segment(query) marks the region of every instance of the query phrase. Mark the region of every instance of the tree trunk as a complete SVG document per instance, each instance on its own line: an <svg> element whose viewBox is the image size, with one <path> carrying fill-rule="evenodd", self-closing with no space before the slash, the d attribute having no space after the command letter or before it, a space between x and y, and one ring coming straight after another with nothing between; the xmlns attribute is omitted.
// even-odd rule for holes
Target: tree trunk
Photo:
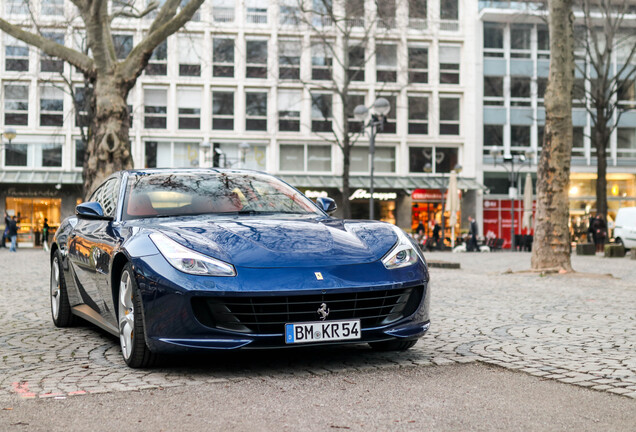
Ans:
<svg viewBox="0 0 636 432"><path fill-rule="evenodd" d="M351 203L349 199L350 195L351 195L350 190L349 179L350 175L350 160L351 148L350 139L348 132L344 135L343 144L343 172L342 176L343 212L343 219L351 219Z"/></svg>
<svg viewBox="0 0 636 432"><path fill-rule="evenodd" d="M597 110L597 119L595 137L595 145L597 156L597 169L596 192L596 213L602 215L604 220L607 220L607 183L606 179L607 165L607 156L606 151L609 140L607 125L607 121L604 116L604 111L602 107Z"/></svg>
<svg viewBox="0 0 636 432"><path fill-rule="evenodd" d="M92 103L94 116L91 120L92 131L89 137L84 164L84 188L85 200L112 173L120 170L131 169L133 165L129 139L129 114L126 100L130 86L114 74L98 74L94 84Z"/></svg>
<svg viewBox="0 0 636 432"><path fill-rule="evenodd" d="M549 81L545 97L546 120L544 140L537 171L537 204L536 221L531 263L532 269L541 270L554 269L572 271L570 259L570 238L568 226L569 212L569 200L568 195L572 141L572 105L571 100L574 70L572 24L573 23L572 0L549 0L549 26L551 55Z"/></svg>

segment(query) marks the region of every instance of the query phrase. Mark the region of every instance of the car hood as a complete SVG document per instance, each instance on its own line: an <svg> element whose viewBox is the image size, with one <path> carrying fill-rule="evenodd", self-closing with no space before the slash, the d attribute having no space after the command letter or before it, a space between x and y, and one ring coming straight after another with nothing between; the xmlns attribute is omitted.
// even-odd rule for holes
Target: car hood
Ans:
<svg viewBox="0 0 636 432"><path fill-rule="evenodd" d="M381 259L397 241L397 235L392 225L374 221L358 221L301 217L292 218L244 217L232 218L175 218L153 223L153 229L161 232L185 246L202 253L225 261L240 267L266 268L331 266L369 263Z"/></svg>

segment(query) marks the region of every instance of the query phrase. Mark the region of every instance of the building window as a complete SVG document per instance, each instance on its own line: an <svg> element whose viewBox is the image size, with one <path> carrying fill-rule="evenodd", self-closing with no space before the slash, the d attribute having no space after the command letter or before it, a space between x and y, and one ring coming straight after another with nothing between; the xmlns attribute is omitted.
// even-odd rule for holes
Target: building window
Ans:
<svg viewBox="0 0 636 432"><path fill-rule="evenodd" d="M434 149L431 147L409 147L409 172L414 173L433 173L433 163L432 165Z"/></svg>
<svg viewBox="0 0 636 432"><path fill-rule="evenodd" d="M427 21L427 0L409 0L408 3L409 28L419 30L425 30L428 28Z"/></svg>
<svg viewBox="0 0 636 432"><path fill-rule="evenodd" d="M279 162L281 171L312 172L331 172L331 146L325 145L280 145L280 158Z"/></svg>
<svg viewBox="0 0 636 432"><path fill-rule="evenodd" d="M64 62L58 59L50 57L42 52L40 62L40 68L41 72L53 72L62 73L64 70ZM64 34L60 32L43 32L42 35L43 37L64 46Z"/></svg>
<svg viewBox="0 0 636 432"><path fill-rule="evenodd" d="M246 98L246 122L245 127L247 131L267 131L267 92L246 92L245 96Z"/></svg>
<svg viewBox="0 0 636 432"><path fill-rule="evenodd" d="M636 158L636 128L617 128L617 157L621 159L625 159L627 158L632 159Z"/></svg>
<svg viewBox="0 0 636 432"><path fill-rule="evenodd" d="M387 30L395 28L396 24L396 4L395 0L384 0L376 3L377 7L378 23L378 28Z"/></svg>
<svg viewBox="0 0 636 432"><path fill-rule="evenodd" d="M279 21L280 25L285 25L296 26L300 24L301 20L301 12L299 6L298 0L281 0L279 4Z"/></svg>
<svg viewBox="0 0 636 432"><path fill-rule="evenodd" d="M201 75L201 61L200 48L202 45L202 37L190 34L184 35L182 34L178 36L179 76L190 76L197 77Z"/></svg>
<svg viewBox="0 0 636 432"><path fill-rule="evenodd" d="M200 129L201 117L201 98L202 88L177 88L177 95L178 117L178 129Z"/></svg>
<svg viewBox="0 0 636 432"><path fill-rule="evenodd" d="M90 120L88 116L88 105L89 101L87 99L87 92L85 87L75 87L73 94L74 101L75 121L75 127L85 127L89 126Z"/></svg>
<svg viewBox="0 0 636 432"><path fill-rule="evenodd" d="M24 72L29 70L29 48L27 44L6 34L5 35L4 39L5 43L5 71L11 71Z"/></svg>
<svg viewBox="0 0 636 432"><path fill-rule="evenodd" d="M458 0L440 0L440 30L453 31L458 31L458 19L459 15L458 6Z"/></svg>
<svg viewBox="0 0 636 432"><path fill-rule="evenodd" d="M349 66L347 70L347 76L350 81L365 81L365 74L364 72L366 60L365 57L365 50L363 46L355 45L349 47L348 54Z"/></svg>
<svg viewBox="0 0 636 432"><path fill-rule="evenodd" d="M349 0L345 2L345 12L348 24L352 27L364 27L364 19L365 13L364 0Z"/></svg>
<svg viewBox="0 0 636 432"><path fill-rule="evenodd" d="M458 149L453 147L409 147L409 171L412 173L434 173L432 174L449 173L458 165Z"/></svg>
<svg viewBox="0 0 636 432"><path fill-rule="evenodd" d="M267 40L246 40L246 78L267 78Z"/></svg>
<svg viewBox="0 0 636 432"><path fill-rule="evenodd" d="M530 106L531 102L530 100L531 90L531 77L524 77L512 76L510 79L510 86L511 106Z"/></svg>
<svg viewBox="0 0 636 432"><path fill-rule="evenodd" d="M199 144L191 142L167 142L145 141L145 168L188 167L199 167Z"/></svg>
<svg viewBox="0 0 636 432"><path fill-rule="evenodd" d="M460 80L460 46L440 46L439 51L440 73L440 84L459 84Z"/></svg>
<svg viewBox="0 0 636 432"><path fill-rule="evenodd" d="M117 60L124 60L129 54L132 50L133 46L133 35L117 34L112 34L113 44Z"/></svg>
<svg viewBox="0 0 636 432"><path fill-rule="evenodd" d="M428 83L428 47L418 47L410 46L408 49L408 69L409 83Z"/></svg>
<svg viewBox="0 0 636 432"><path fill-rule="evenodd" d="M302 92L298 90L280 90L278 93L278 107L279 127L279 131L300 131L300 122L302 99Z"/></svg>
<svg viewBox="0 0 636 432"><path fill-rule="evenodd" d="M234 22L235 14L235 4L234 0L213 0L212 5L212 9L213 21L217 23L229 23Z"/></svg>
<svg viewBox="0 0 636 432"><path fill-rule="evenodd" d="M318 28L323 27L327 27L331 26L333 22L332 17L333 14L332 3L330 0L312 0L311 13L311 22L313 26Z"/></svg>
<svg viewBox="0 0 636 432"><path fill-rule="evenodd" d="M214 91L212 93L212 129L217 130L234 130L234 92Z"/></svg>
<svg viewBox="0 0 636 432"><path fill-rule="evenodd" d="M24 126L28 125L29 99L29 85L18 85L4 84L4 125L11 125Z"/></svg>
<svg viewBox="0 0 636 432"><path fill-rule="evenodd" d="M484 76L484 105L491 106L491 105L498 106L503 106L504 102L503 85L503 77L493 76Z"/></svg>
<svg viewBox="0 0 636 432"><path fill-rule="evenodd" d="M300 79L300 67L301 45L301 40L280 40L278 44L279 54L279 79L292 79L296 80Z"/></svg>
<svg viewBox="0 0 636 432"><path fill-rule="evenodd" d="M249 24L267 24L268 0L245 0L246 16L246 22Z"/></svg>
<svg viewBox="0 0 636 432"><path fill-rule="evenodd" d="M636 103L635 86L633 81L618 81L617 97L618 103L621 109L626 110L636 109ZM573 98L574 100L575 91L573 87ZM575 84L579 84L578 87L582 86L575 80ZM581 78L580 81L584 81ZM579 92L580 95L580 89Z"/></svg>
<svg viewBox="0 0 636 432"><path fill-rule="evenodd" d="M332 56L330 48L328 44L324 42L314 40L311 45L312 65L312 80L332 80Z"/></svg>
<svg viewBox="0 0 636 432"><path fill-rule="evenodd" d="M490 155L490 151L492 147L496 146L500 148L503 147L503 125L490 125L486 124L483 128L483 149L484 155Z"/></svg>
<svg viewBox="0 0 636 432"><path fill-rule="evenodd" d="M440 135L460 135L460 99L458 98L440 97L439 101L440 105L440 109L439 118L440 118L439 131Z"/></svg>
<svg viewBox="0 0 636 432"><path fill-rule="evenodd" d="M73 142L75 142L75 162L74 166L77 168L82 168L83 166L85 154L85 145L84 141L80 139L77 139Z"/></svg>
<svg viewBox="0 0 636 432"><path fill-rule="evenodd" d="M537 27L537 39L538 59L550 59L550 47L549 30L547 26L539 25Z"/></svg>
<svg viewBox="0 0 636 432"><path fill-rule="evenodd" d="M44 144L42 145L40 165L43 167L62 167L62 145L55 143L53 144Z"/></svg>
<svg viewBox="0 0 636 432"><path fill-rule="evenodd" d="M531 127L529 126L511 125L510 130L511 143L511 147L530 147L530 133Z"/></svg>
<svg viewBox="0 0 636 432"><path fill-rule="evenodd" d="M144 89L144 128L149 129L167 129L167 90L163 89Z"/></svg>
<svg viewBox="0 0 636 432"><path fill-rule="evenodd" d="M234 63L235 59L234 46L234 39L230 38L213 38L213 77L234 77Z"/></svg>
<svg viewBox="0 0 636 432"><path fill-rule="evenodd" d="M510 30L511 58L531 58L531 35L532 25L520 24L512 24Z"/></svg>
<svg viewBox="0 0 636 432"><path fill-rule="evenodd" d="M148 64L145 69L145 74L152 76L163 76L167 75L167 68L168 58L167 60L168 53L167 40L165 40L155 48L149 60Z"/></svg>
<svg viewBox="0 0 636 432"><path fill-rule="evenodd" d="M365 95L361 94L353 94L349 93L347 97L347 108L348 112L347 114L348 132L349 134L362 132L363 127L363 123L355 118L354 111L357 106L361 105L365 105Z"/></svg>
<svg viewBox="0 0 636 432"><path fill-rule="evenodd" d="M388 100L390 108L390 110L386 117L386 120L382 131L378 131L381 133L390 134L396 134L397 114L398 109L397 104L397 99L395 95L378 95L378 97L382 97Z"/></svg>
<svg viewBox="0 0 636 432"><path fill-rule="evenodd" d="M5 9L5 13L8 17L8 15L29 15L29 5L27 0L4 0Z"/></svg>
<svg viewBox="0 0 636 432"><path fill-rule="evenodd" d="M5 166L26 167L28 162L28 144L5 144Z"/></svg>
<svg viewBox="0 0 636 432"><path fill-rule="evenodd" d="M457 166L458 162L458 148L447 148L435 147L435 173L449 173Z"/></svg>
<svg viewBox="0 0 636 432"><path fill-rule="evenodd" d="M584 140L584 127L573 127L572 153L572 157L585 157ZM620 128L619 131L618 140L618 144L620 147ZM541 140L538 144L538 147L541 147L543 143ZM636 153L634 155L630 157L636 157ZM543 138L542 134L540 138Z"/></svg>
<svg viewBox="0 0 636 432"><path fill-rule="evenodd" d="M241 143L240 145L235 143L213 143L212 154L212 161L213 167L230 167L250 169L266 171L266 155L267 147L263 145L248 143Z"/></svg>
<svg viewBox="0 0 636 432"><path fill-rule="evenodd" d="M413 134L424 135L428 134L428 118L429 98L426 96L408 96L408 109L409 107L408 116L408 133Z"/></svg>
<svg viewBox="0 0 636 432"><path fill-rule="evenodd" d="M312 132L332 132L332 94L313 93L311 94L312 106L311 114L312 118Z"/></svg>
<svg viewBox="0 0 636 432"><path fill-rule="evenodd" d="M544 102L545 95L547 88L548 82L548 78L538 77L537 80L537 94L538 102L541 106ZM572 92L573 94L573 104L576 99L577 89L576 91L577 80L575 79Z"/></svg>
<svg viewBox="0 0 636 432"><path fill-rule="evenodd" d="M397 82L397 45L393 44L378 44L376 47L376 64L377 74L376 78L378 82Z"/></svg>
<svg viewBox="0 0 636 432"><path fill-rule="evenodd" d="M486 22L483 28L483 35L484 57L504 57L504 44L503 40L504 34L504 28L503 24Z"/></svg>
<svg viewBox="0 0 636 432"><path fill-rule="evenodd" d="M58 127L63 125L63 113L64 109L63 102L64 94L62 90L51 86L40 86L40 126L54 126Z"/></svg>
<svg viewBox="0 0 636 432"><path fill-rule="evenodd" d="M395 147L383 147L375 146L374 163L374 171L384 173L394 173L396 168ZM351 172L369 173L369 147L361 147L357 145L351 149Z"/></svg>
<svg viewBox="0 0 636 432"><path fill-rule="evenodd" d="M42 0L41 7L41 11L42 15L47 16L64 16L64 0Z"/></svg>

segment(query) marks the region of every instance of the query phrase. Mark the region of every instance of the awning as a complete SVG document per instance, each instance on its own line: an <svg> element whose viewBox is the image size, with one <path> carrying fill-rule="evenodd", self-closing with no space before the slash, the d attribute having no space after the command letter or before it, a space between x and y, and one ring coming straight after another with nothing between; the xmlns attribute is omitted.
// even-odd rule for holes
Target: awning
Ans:
<svg viewBox="0 0 636 432"><path fill-rule="evenodd" d="M38 184L75 184L79 185L83 184L81 172L42 171L0 171L0 183Z"/></svg>
<svg viewBox="0 0 636 432"><path fill-rule="evenodd" d="M389 176L374 176L374 188L379 189L400 189L409 192L416 189L436 189L447 188L449 179L448 176L441 176L436 176L409 177ZM342 178L338 176L310 175L278 175L282 179L295 187L308 188L342 188ZM462 177L458 177L458 187L462 190L484 190L488 189L473 178ZM368 188L370 184L370 176L350 176L350 188Z"/></svg>

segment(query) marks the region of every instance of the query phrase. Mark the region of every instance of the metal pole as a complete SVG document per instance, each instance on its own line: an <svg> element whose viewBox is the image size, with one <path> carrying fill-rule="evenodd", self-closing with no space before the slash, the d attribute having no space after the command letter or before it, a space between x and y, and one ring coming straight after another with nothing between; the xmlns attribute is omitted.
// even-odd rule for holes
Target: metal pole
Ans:
<svg viewBox="0 0 636 432"><path fill-rule="evenodd" d="M515 231L514 226L515 226L514 222L515 210L515 197L517 193L511 193L511 235L511 251L515 252ZM511 158L510 186L511 192L513 192L516 185L515 179L514 162L514 158Z"/></svg>
<svg viewBox="0 0 636 432"><path fill-rule="evenodd" d="M370 188L369 211L369 219L372 220L374 219L374 159L375 143L376 125L372 117L370 127L371 125L371 132L369 144L369 150L370 172Z"/></svg>
<svg viewBox="0 0 636 432"><path fill-rule="evenodd" d="M444 178L442 175L442 185L443 185L441 189L441 208L441 239L440 250L444 250L445 248L445 221L444 217L445 209L445 194L447 189L444 186L443 180Z"/></svg>

